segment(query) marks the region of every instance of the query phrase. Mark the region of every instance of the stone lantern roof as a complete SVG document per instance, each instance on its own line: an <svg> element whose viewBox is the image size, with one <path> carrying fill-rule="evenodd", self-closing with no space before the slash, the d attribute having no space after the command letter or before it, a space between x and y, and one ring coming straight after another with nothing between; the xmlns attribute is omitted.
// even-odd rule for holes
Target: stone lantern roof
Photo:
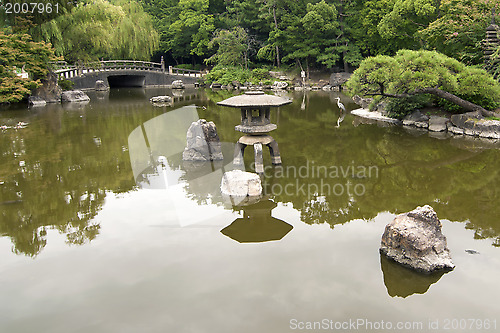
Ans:
<svg viewBox="0 0 500 333"><path fill-rule="evenodd" d="M248 91L244 94L240 95L231 97L216 104L229 107L244 108L258 108L277 107L291 103L293 101L278 96L270 95L265 94L263 91Z"/></svg>

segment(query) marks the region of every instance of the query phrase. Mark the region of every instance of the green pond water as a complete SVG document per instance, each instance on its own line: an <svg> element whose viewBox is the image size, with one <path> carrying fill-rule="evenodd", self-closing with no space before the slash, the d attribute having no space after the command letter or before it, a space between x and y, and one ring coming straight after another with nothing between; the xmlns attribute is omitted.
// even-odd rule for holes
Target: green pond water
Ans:
<svg viewBox="0 0 500 333"><path fill-rule="evenodd" d="M114 89L104 94L91 93L89 105L54 105L33 109L8 109L0 112L0 247L0 332L259 332L342 331L489 332L500 330L500 219L500 152L494 143L407 130L399 127L368 123L349 114L341 115L334 98L340 96L348 111L357 108L346 96L335 92L285 93L294 103L271 111L271 119L279 128L270 134L278 141L283 164L273 168L265 150L264 198L254 205L234 206L220 195L219 186L223 172L234 169L231 162L234 146L241 134L233 129L240 122L240 111L215 105L234 93L191 90L180 92L163 89ZM385 225L397 215L428 203L438 212L456 268L451 273L422 276L381 258L378 250ZM216 123L225 161L197 166L181 162L187 129L192 121L202 118ZM155 107L149 103L150 96L174 95L173 106ZM246 171L252 171L253 151L251 147L245 152Z"/></svg>

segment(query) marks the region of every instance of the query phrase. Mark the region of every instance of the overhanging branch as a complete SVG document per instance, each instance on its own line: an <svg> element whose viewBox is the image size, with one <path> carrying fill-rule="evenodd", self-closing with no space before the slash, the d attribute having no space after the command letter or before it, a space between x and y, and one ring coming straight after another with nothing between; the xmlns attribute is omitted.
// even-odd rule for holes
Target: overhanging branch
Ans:
<svg viewBox="0 0 500 333"><path fill-rule="evenodd" d="M368 93L365 95L372 96L381 96L393 98L408 98L416 95L423 94L431 94L437 96L453 103L459 106L468 111L480 111L483 116L488 117L499 117L500 115L494 112L489 111L478 105L470 102L459 97L446 91L442 90L438 88L428 87L430 88L418 89L414 91L401 94L393 94L385 93L382 88L380 93Z"/></svg>

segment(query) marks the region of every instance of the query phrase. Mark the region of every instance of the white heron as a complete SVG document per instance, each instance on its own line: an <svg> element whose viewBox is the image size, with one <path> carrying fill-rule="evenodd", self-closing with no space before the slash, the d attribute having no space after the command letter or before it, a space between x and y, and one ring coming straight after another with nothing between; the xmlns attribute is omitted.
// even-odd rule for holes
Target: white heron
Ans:
<svg viewBox="0 0 500 333"><path fill-rule="evenodd" d="M337 99L337 104L340 110L340 115L337 121L337 128L340 127L340 123L343 121L346 114L346 110L344 104L340 102L340 97L336 97L335 99Z"/></svg>
<svg viewBox="0 0 500 333"><path fill-rule="evenodd" d="M336 97L335 99L337 99L337 104L340 109L345 112L346 112L346 110L344 104L340 102L340 97Z"/></svg>

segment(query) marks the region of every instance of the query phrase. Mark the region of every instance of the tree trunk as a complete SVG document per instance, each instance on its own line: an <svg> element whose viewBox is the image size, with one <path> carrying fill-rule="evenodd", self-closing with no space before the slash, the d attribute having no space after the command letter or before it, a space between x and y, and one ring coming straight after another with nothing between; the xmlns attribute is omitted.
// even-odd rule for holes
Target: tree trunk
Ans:
<svg viewBox="0 0 500 333"><path fill-rule="evenodd" d="M278 27L276 13L276 4L273 4L273 14L275 26L275 29L278 30ZM280 60L279 49L278 45L275 45L276 49L276 53L277 67L280 68Z"/></svg>
<svg viewBox="0 0 500 333"><path fill-rule="evenodd" d="M306 74L307 72L306 76L309 81L310 78L310 73L309 66L308 57L306 57Z"/></svg>
<svg viewBox="0 0 500 333"><path fill-rule="evenodd" d="M371 95L380 95L388 97L401 98L406 98L420 94L431 94L437 96L455 104L459 106L468 111L480 111L483 116L488 117L496 117L500 116L495 112L489 111L480 106L465 100L457 96L446 91L442 90L438 88L433 88L429 87L429 88L420 89L410 93L402 94L388 94L384 93L376 94Z"/></svg>
<svg viewBox="0 0 500 333"><path fill-rule="evenodd" d="M340 6L338 7L339 17L339 23L341 31L342 36L345 38L344 24L343 19L343 1L341 0L340 2ZM345 50L342 52L342 56L344 68L344 72L348 73L348 64L346 60L346 50ZM347 47L347 42L345 44Z"/></svg>

